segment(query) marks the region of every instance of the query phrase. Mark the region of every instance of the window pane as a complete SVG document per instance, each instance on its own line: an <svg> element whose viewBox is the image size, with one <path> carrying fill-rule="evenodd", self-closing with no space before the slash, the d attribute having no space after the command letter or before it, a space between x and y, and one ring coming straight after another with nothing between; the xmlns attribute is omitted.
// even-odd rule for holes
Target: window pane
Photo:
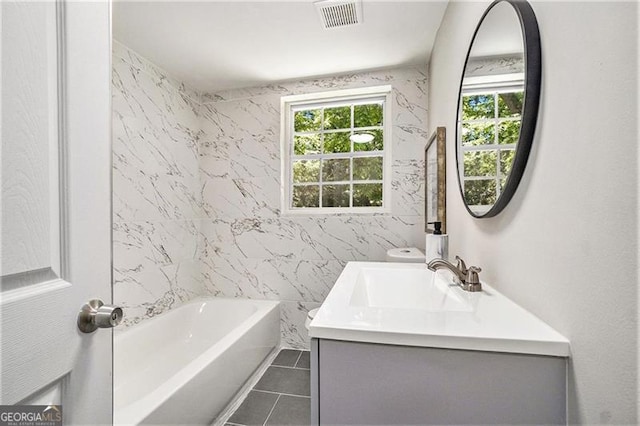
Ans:
<svg viewBox="0 0 640 426"><path fill-rule="evenodd" d="M462 123L462 146L473 146L489 144L494 144L495 142L494 123Z"/></svg>
<svg viewBox="0 0 640 426"><path fill-rule="evenodd" d="M495 117L495 107L493 94L483 94L477 95L463 96L462 115L463 120L471 120L493 118Z"/></svg>
<svg viewBox="0 0 640 426"><path fill-rule="evenodd" d="M347 159L333 159L323 160L322 167L322 177L323 181L327 182L332 181L346 181L350 180L350 161L347 157Z"/></svg>
<svg viewBox="0 0 640 426"><path fill-rule="evenodd" d="M351 152L351 142L349 138L351 132L340 132L336 133L325 133L324 136L323 153L332 153Z"/></svg>
<svg viewBox="0 0 640 426"><path fill-rule="evenodd" d="M499 131L499 144L515 144L518 142L520 130L520 120L515 120L511 121L507 121L500 123L498 133Z"/></svg>
<svg viewBox="0 0 640 426"><path fill-rule="evenodd" d="M324 111L324 129L349 129L351 126L351 106L344 106L346 107L326 108Z"/></svg>
<svg viewBox="0 0 640 426"><path fill-rule="evenodd" d="M366 157L364 158L353 158L353 180L382 180L383 174L383 157Z"/></svg>
<svg viewBox="0 0 640 426"><path fill-rule="evenodd" d="M292 207L319 207L319 185L297 186L293 185L293 198Z"/></svg>
<svg viewBox="0 0 640 426"><path fill-rule="evenodd" d="M353 207L378 207L382 206L382 184L354 184L353 187L354 194L353 195Z"/></svg>
<svg viewBox="0 0 640 426"><path fill-rule="evenodd" d="M371 104L367 105L354 105L354 127L383 126L383 109L382 104Z"/></svg>
<svg viewBox="0 0 640 426"><path fill-rule="evenodd" d="M354 143L354 151L379 151L383 150L384 146L383 137L383 130L369 130L365 132L374 135L374 140L370 142L366 143Z"/></svg>
<svg viewBox="0 0 640 426"><path fill-rule="evenodd" d="M298 161L293 161L293 183L314 182L318 182L319 178L320 160L302 160Z"/></svg>
<svg viewBox="0 0 640 426"><path fill-rule="evenodd" d="M515 156L515 150L500 150L500 168L501 172L504 176L508 176L511 170Z"/></svg>
<svg viewBox="0 0 640 426"><path fill-rule="evenodd" d="M321 129L321 109L316 109L312 110L299 111L295 112L294 117L294 129L296 132L317 131Z"/></svg>
<svg viewBox="0 0 640 426"><path fill-rule="evenodd" d="M498 113L500 118L509 117L517 117L521 115L523 105L524 91L508 93L502 93L498 94Z"/></svg>
<svg viewBox="0 0 640 426"><path fill-rule="evenodd" d="M320 153L320 134L311 134L313 135L294 136L294 154L297 155L315 154Z"/></svg>
<svg viewBox="0 0 640 426"><path fill-rule="evenodd" d="M322 189L323 193L322 198L322 207L349 207L350 193L350 185L324 185Z"/></svg>
<svg viewBox="0 0 640 426"><path fill-rule="evenodd" d="M464 153L464 176L495 176L497 173L497 151L473 151Z"/></svg>
<svg viewBox="0 0 640 426"><path fill-rule="evenodd" d="M464 181L464 193L465 201L470 205L493 205L496 200L496 182L493 178L492 180L480 180Z"/></svg>

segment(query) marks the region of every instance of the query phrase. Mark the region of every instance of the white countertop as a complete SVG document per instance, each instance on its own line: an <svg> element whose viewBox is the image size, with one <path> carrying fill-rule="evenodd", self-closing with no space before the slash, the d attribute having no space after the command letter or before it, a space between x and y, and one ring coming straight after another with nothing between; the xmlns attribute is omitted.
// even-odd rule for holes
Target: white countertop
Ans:
<svg viewBox="0 0 640 426"><path fill-rule="evenodd" d="M333 288L310 325L309 335L314 338L426 347L528 354L567 357L571 354L569 341L545 323L483 282L483 291L475 293L466 292L457 286L451 285L451 273L444 271L428 275L432 281L424 285L446 285L453 296L468 303L469 309L465 311L429 311L422 309L356 306L351 303L358 274L365 268L399 269L399 273L407 269L426 269L426 264L367 262L349 262L337 280Z"/></svg>

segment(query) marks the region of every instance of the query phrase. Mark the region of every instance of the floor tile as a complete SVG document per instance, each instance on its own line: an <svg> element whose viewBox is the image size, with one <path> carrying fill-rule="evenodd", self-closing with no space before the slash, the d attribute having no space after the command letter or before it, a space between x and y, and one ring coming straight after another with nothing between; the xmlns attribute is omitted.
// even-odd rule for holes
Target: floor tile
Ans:
<svg viewBox="0 0 640 426"><path fill-rule="evenodd" d="M268 393L251 390L238 409L233 414L228 421L231 423L239 424L248 426L257 425L263 425L278 398L277 394Z"/></svg>
<svg viewBox="0 0 640 426"><path fill-rule="evenodd" d="M266 425L310 425L310 410L311 402L310 398L282 395L280 397L266 423Z"/></svg>
<svg viewBox="0 0 640 426"><path fill-rule="evenodd" d="M278 354L272 363L272 365L285 366L290 367L294 367L300 355L301 351L299 350L282 349Z"/></svg>
<svg viewBox="0 0 640 426"><path fill-rule="evenodd" d="M308 370L270 366L253 389L296 395L310 396L310 371Z"/></svg>
<svg viewBox="0 0 640 426"><path fill-rule="evenodd" d="M308 351L303 351L295 367L297 368L310 369L310 352Z"/></svg>

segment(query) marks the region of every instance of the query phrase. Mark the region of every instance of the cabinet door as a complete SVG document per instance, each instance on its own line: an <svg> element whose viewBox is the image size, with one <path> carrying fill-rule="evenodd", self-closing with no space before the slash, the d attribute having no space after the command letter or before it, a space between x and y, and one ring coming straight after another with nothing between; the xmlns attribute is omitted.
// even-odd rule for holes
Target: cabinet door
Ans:
<svg viewBox="0 0 640 426"><path fill-rule="evenodd" d="M334 341L321 339L318 344L318 388L319 424L372 425L414 424L566 424L566 362L564 358L510 354L410 347Z"/></svg>

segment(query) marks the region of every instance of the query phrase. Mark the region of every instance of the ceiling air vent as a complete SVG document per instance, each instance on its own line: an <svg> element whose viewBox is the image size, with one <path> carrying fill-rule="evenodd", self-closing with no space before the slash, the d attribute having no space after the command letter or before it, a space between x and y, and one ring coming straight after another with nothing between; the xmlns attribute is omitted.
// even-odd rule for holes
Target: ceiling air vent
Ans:
<svg viewBox="0 0 640 426"><path fill-rule="evenodd" d="M314 3L319 12L324 29L341 27L358 24L362 22L362 7L361 0L322 0Z"/></svg>

